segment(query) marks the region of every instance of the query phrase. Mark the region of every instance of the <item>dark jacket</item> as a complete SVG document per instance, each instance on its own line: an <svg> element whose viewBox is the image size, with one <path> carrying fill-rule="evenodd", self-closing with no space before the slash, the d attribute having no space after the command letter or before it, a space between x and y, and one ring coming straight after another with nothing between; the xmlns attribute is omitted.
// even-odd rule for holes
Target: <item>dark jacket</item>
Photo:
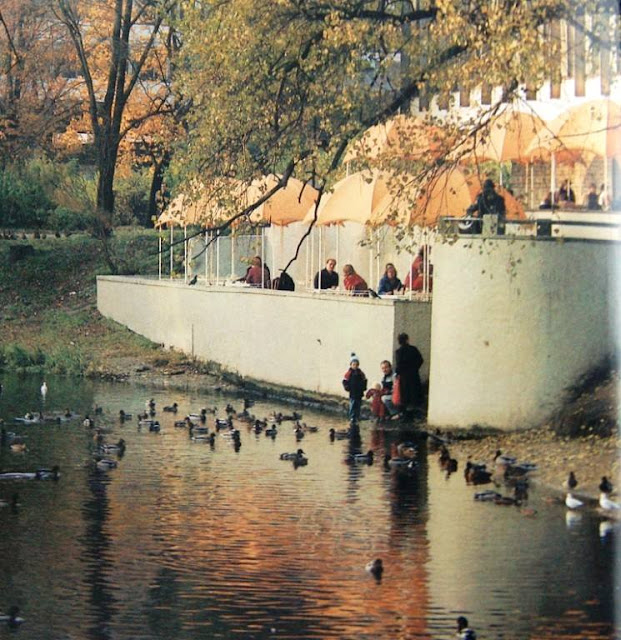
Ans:
<svg viewBox="0 0 621 640"><path fill-rule="evenodd" d="M395 357L395 371L399 378L400 386L401 404L406 407L420 404L422 399L422 386L419 373L419 370L424 361L420 352L414 345L406 344L401 346L396 350Z"/></svg>
<svg viewBox="0 0 621 640"><path fill-rule="evenodd" d="M493 189L489 189L481 192L477 197L474 203L467 209L467 213L470 214L478 212L480 217L487 214L497 214L502 221L506 216L506 210L504 198Z"/></svg>
<svg viewBox="0 0 621 640"><path fill-rule="evenodd" d="M345 374L342 382L344 388L349 394L349 398L362 398L367 388L367 380L365 375L361 369L352 369L351 366Z"/></svg>
<svg viewBox="0 0 621 640"><path fill-rule="evenodd" d="M314 289L326 289L334 287L338 287L339 281L339 274L335 271L330 272L325 268L319 272L315 275L314 280Z"/></svg>
<svg viewBox="0 0 621 640"><path fill-rule="evenodd" d="M395 278L395 279L391 281L386 274L379 280L378 290L378 294L384 294L392 292L398 292L402 288L402 284L399 278Z"/></svg>

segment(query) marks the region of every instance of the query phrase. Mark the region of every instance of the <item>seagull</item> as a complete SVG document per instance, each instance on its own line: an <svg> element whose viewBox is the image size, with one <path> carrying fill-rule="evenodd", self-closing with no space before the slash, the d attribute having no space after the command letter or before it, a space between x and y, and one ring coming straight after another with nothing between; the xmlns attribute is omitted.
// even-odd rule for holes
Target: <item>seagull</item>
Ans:
<svg viewBox="0 0 621 640"><path fill-rule="evenodd" d="M45 381L43 381L42 386L41 384L40 391L41 395L45 398L46 395L48 390L48 387Z"/></svg>
<svg viewBox="0 0 621 640"><path fill-rule="evenodd" d="M583 506L584 503L576 498L569 492L566 497L565 502L566 506L570 509L577 509Z"/></svg>

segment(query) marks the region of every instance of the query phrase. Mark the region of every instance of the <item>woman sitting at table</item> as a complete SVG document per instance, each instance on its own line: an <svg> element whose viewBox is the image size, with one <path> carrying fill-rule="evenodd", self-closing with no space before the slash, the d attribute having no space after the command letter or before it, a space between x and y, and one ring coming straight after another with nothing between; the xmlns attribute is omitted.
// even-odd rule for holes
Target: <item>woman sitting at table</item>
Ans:
<svg viewBox="0 0 621 640"><path fill-rule="evenodd" d="M428 285L427 290L431 292L433 283L433 265L428 262L428 254L430 250L427 245L422 245L405 278L404 286L404 290L423 291L425 282L425 270L427 274Z"/></svg>
<svg viewBox="0 0 621 640"><path fill-rule="evenodd" d="M403 286L400 280L397 276L397 272L393 263L386 263L385 272L379 282L377 294L383 295L393 295L401 292Z"/></svg>
<svg viewBox="0 0 621 640"><path fill-rule="evenodd" d="M255 287L271 288L270 275L269 269L266 265L262 265L262 261L260 256L255 256L252 260L251 264L242 280L248 284Z"/></svg>
<svg viewBox="0 0 621 640"><path fill-rule="evenodd" d="M355 271L351 264L347 264L343 266L344 284L345 290L352 292L353 295L362 296L368 296L368 286L365 280L358 274Z"/></svg>

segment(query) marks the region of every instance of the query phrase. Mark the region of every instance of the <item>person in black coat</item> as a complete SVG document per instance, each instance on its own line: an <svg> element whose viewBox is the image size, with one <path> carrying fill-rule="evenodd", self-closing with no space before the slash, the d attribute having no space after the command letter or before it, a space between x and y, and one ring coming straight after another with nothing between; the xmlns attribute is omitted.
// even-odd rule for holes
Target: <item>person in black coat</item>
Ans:
<svg viewBox="0 0 621 640"><path fill-rule="evenodd" d="M339 284L339 275L335 270L336 264L336 260L330 257L326 262L326 267L317 273L314 278L314 289L336 289Z"/></svg>
<svg viewBox="0 0 621 640"><path fill-rule="evenodd" d="M399 348L395 352L395 371L399 379L401 402L402 409L411 411L422 403L422 386L419 371L424 361L420 351L414 346L409 344L409 337L405 332L398 335Z"/></svg>

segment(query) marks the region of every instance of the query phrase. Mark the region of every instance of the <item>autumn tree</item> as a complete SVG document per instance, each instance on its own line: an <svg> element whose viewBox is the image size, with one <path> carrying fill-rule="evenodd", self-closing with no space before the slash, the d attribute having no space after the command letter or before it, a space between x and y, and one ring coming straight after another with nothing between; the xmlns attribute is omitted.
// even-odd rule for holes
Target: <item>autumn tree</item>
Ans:
<svg viewBox="0 0 621 640"><path fill-rule="evenodd" d="M58 25L54 25L48 4L37 0L4 0L0 8L0 155L3 162L7 159L13 161L39 150L47 152L51 149L54 133L66 125L75 112L78 102L73 92L73 75L69 42Z"/></svg>
<svg viewBox="0 0 621 640"><path fill-rule="evenodd" d="M122 143L148 122L159 119L173 111L170 69L174 35L171 25L176 2L172 0L53 0L53 10L59 24L65 27L74 48L77 67L82 83L83 108L79 118L92 134L95 147L98 176L96 204L100 217L100 231L106 235L111 230L111 217L114 210L114 179Z"/></svg>
<svg viewBox="0 0 621 640"><path fill-rule="evenodd" d="M267 3L259 0L186 0L183 4L185 18L183 24L184 52L183 90L192 100L194 109L189 119L190 138L181 161L188 173L203 177L227 175L245 179L273 171L295 172L297 177L324 185L333 180L349 142L371 126L407 109L414 98L427 102L434 98L449 104L458 89L468 90L483 85L503 88L503 100L509 100L527 88L540 86L550 69L550 59L562 44L549 36L549 25L566 19L594 43L615 42L601 34L618 26L611 21L591 22L589 29L575 16L584 11L598 12L601 2L566 0L282 0ZM409 172L436 170L448 157L443 154L435 154L408 167ZM447 136L453 149L460 144L451 136ZM486 110L488 116L498 105L491 104ZM482 119L471 126L485 126Z"/></svg>

